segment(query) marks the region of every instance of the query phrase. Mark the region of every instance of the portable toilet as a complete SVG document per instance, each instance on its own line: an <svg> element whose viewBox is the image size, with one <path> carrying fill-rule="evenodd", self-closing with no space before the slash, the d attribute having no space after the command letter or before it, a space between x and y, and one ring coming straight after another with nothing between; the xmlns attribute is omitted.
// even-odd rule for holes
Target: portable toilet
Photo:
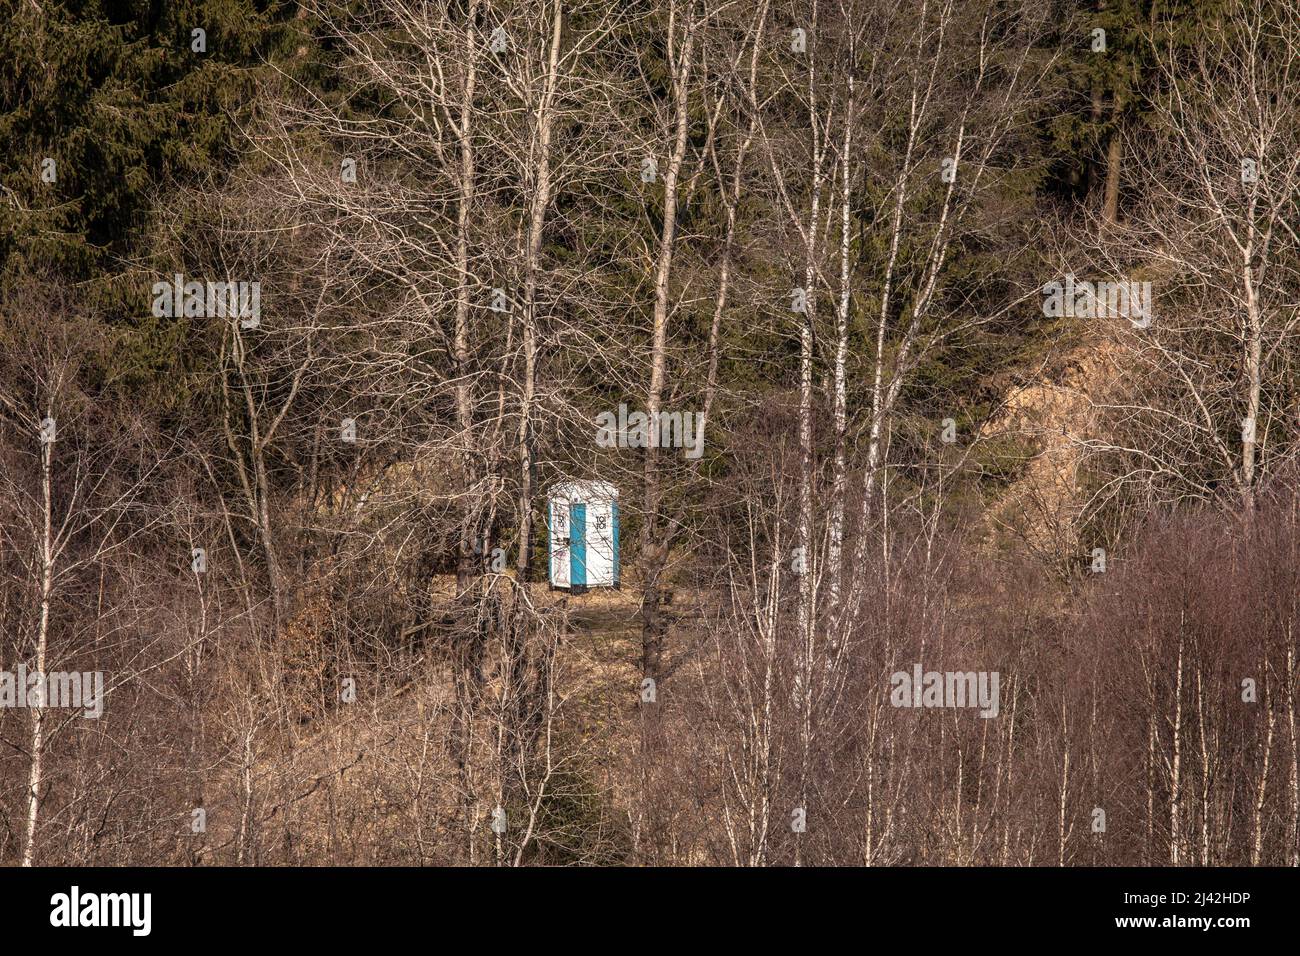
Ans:
<svg viewBox="0 0 1300 956"><path fill-rule="evenodd" d="M548 504L549 559L551 587L581 593L591 587L619 587L619 529L618 490L609 482L589 480L567 480L551 488Z"/></svg>

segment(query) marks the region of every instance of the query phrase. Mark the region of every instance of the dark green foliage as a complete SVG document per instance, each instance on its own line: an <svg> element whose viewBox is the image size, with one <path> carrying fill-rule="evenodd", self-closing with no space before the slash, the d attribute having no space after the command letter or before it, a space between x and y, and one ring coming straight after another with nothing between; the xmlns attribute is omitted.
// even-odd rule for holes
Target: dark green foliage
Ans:
<svg viewBox="0 0 1300 956"><path fill-rule="evenodd" d="M0 281L34 268L55 268L74 280L102 282L139 251L140 236L159 191L172 184L195 182L233 163L238 157L231 116L252 106L264 63L294 53L293 4L284 0L185 0L167 4L128 0L67 0L39 3L6 0L0 24L0 140L6 144L0 167ZM206 30L206 53L193 51L192 29ZM53 160L53 182L42 181L43 161Z"/></svg>

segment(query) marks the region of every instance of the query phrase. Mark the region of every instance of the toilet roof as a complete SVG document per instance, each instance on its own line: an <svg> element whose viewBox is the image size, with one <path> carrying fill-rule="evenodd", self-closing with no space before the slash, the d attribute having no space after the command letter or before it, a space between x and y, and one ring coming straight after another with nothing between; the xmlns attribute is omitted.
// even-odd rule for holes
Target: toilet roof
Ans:
<svg viewBox="0 0 1300 956"><path fill-rule="evenodd" d="M599 480L565 479L551 487L549 494L551 498L583 502L592 501L616 501L618 497L618 489L611 483Z"/></svg>

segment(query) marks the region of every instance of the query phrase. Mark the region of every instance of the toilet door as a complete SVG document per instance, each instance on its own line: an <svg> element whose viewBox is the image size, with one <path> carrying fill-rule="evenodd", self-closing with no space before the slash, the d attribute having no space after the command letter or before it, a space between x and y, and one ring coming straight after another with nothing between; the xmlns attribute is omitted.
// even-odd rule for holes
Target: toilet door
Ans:
<svg viewBox="0 0 1300 956"><path fill-rule="evenodd" d="M569 536L570 532L569 521L569 504L563 501L552 501L550 507L550 574L552 587L569 588L571 567Z"/></svg>
<svg viewBox="0 0 1300 956"><path fill-rule="evenodd" d="M570 589L585 589L587 580L586 504L573 503L570 507L570 521L571 525L570 536Z"/></svg>

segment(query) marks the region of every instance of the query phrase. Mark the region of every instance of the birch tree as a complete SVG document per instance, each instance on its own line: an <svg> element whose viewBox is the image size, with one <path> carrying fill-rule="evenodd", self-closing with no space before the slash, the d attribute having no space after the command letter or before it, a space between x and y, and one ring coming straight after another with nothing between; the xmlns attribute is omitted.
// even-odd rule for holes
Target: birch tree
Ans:
<svg viewBox="0 0 1300 956"><path fill-rule="evenodd" d="M1111 483L1103 493L1128 488L1150 503L1205 498L1215 487L1231 487L1249 513L1261 479L1293 456L1299 406L1289 384L1297 325L1298 251L1294 225L1300 193L1300 123L1285 101L1294 81L1300 38L1300 17L1293 8L1260 0L1236 0L1222 12L1214 37L1190 51L1160 46L1166 25L1156 23L1150 42L1162 51L1158 69L1168 92L1156 99L1150 132L1131 135L1135 188L1142 198L1129 229L1111 237L1100 258L1111 277L1149 282L1157 312L1150 327L1121 321L1118 333L1130 388L1121 387L1114 402L1098 401L1119 440L1091 442Z"/></svg>

